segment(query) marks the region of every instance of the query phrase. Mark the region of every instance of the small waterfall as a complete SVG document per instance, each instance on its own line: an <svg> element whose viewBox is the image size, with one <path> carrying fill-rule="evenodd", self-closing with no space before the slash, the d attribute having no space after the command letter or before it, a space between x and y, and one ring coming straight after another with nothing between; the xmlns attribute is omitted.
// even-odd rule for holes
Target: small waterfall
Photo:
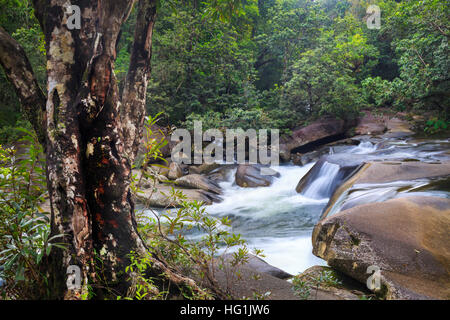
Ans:
<svg viewBox="0 0 450 320"><path fill-rule="evenodd" d="M314 199L320 199L329 198L334 189L334 186L338 177L340 168L339 165L330 163L325 161L322 166L316 178L311 185L307 187L303 194L306 197Z"/></svg>
<svg viewBox="0 0 450 320"><path fill-rule="evenodd" d="M359 154L369 154L376 151L377 148L378 147L369 141L362 141L358 146L354 147L350 150L349 151L350 153Z"/></svg>

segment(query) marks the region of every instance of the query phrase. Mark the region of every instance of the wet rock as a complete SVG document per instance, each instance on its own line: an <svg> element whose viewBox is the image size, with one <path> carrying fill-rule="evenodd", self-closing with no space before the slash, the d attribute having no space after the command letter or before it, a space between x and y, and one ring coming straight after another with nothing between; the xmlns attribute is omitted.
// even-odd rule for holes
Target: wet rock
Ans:
<svg viewBox="0 0 450 320"><path fill-rule="evenodd" d="M181 187L195 189L201 189L213 193L217 194L221 194L221 189L219 185L215 182L211 180L204 176L197 174L191 174L184 176L175 180L176 185Z"/></svg>
<svg viewBox="0 0 450 320"><path fill-rule="evenodd" d="M339 140L345 134L348 129L348 126L344 120L332 118L323 118L318 120L307 126L297 130L294 130L291 136L281 139L280 144L280 152L282 149L286 156L289 152L293 152L295 149L309 144L316 143L318 145L322 145L331 142L330 139Z"/></svg>
<svg viewBox="0 0 450 320"><path fill-rule="evenodd" d="M217 163L213 163L207 164L209 163L204 163L204 164L192 166L189 167L189 173L192 174L208 174L214 170L220 167L221 165Z"/></svg>
<svg viewBox="0 0 450 320"><path fill-rule="evenodd" d="M248 256L248 261L243 265L257 272L265 273L269 274L274 277L281 279L288 279L294 276L280 269L269 264L262 259L254 255L250 254ZM234 256L231 252L222 256L217 261L222 264L227 263L233 262Z"/></svg>
<svg viewBox="0 0 450 320"><path fill-rule="evenodd" d="M369 276L366 272L369 266L378 266L381 270L381 289L378 294L388 299L447 299L450 295L450 231L450 200L443 198L414 196L358 206L341 212L320 221L313 232L313 253L317 256L326 260L329 265L364 284Z"/></svg>
<svg viewBox="0 0 450 320"><path fill-rule="evenodd" d="M322 149L318 150L304 154L301 157L301 161L303 165L305 165L312 162L317 162L322 156L327 154L329 153L329 149L327 148L320 148Z"/></svg>
<svg viewBox="0 0 450 320"><path fill-rule="evenodd" d="M181 167L178 163L174 162L172 162L171 164L170 162L169 171L167 177L171 180L175 180L183 176L183 171Z"/></svg>
<svg viewBox="0 0 450 320"><path fill-rule="evenodd" d="M383 183L401 180L411 180L420 178L444 176L450 174L450 162L438 163L412 162L372 162L368 163L362 168L357 180L357 183Z"/></svg>
<svg viewBox="0 0 450 320"><path fill-rule="evenodd" d="M269 167L255 164L242 164L238 166L235 176L235 180L237 185L241 187L255 187L270 186L272 183L274 178L280 176L280 174L274 170Z"/></svg>
<svg viewBox="0 0 450 320"><path fill-rule="evenodd" d="M331 196L337 188L357 170L365 161L367 157L363 155L347 154L336 154L334 155L330 155L322 156L320 159L299 182L295 190L299 193L304 193L313 183L317 183L317 179L321 177L332 180L327 182L328 186L326 194L320 195L325 198ZM327 173L325 167L331 164L339 167L334 177L328 176L324 177Z"/></svg>
<svg viewBox="0 0 450 320"><path fill-rule="evenodd" d="M301 153L297 153L292 155L292 162L294 165L301 166L305 165L304 163L303 165L302 159L302 155Z"/></svg>
<svg viewBox="0 0 450 320"><path fill-rule="evenodd" d="M356 135L380 135L384 133L387 129L385 121L382 117L376 117L371 113L366 111L364 116L358 119L358 123L354 131Z"/></svg>
<svg viewBox="0 0 450 320"><path fill-rule="evenodd" d="M280 143L279 148L279 152L280 160L283 162L289 162L291 159L291 152L289 146L285 143Z"/></svg>
<svg viewBox="0 0 450 320"><path fill-rule="evenodd" d="M162 208L170 208L181 207L182 199L176 199L170 196L172 190L172 186L164 185L159 184L157 187L144 189L140 193L136 194L138 202L142 203L149 207ZM201 202L206 205L210 205L215 202L219 202L222 200L217 194L209 192L199 189L186 189L174 188L175 190L183 193L186 197L188 201L193 201L195 200Z"/></svg>
<svg viewBox="0 0 450 320"><path fill-rule="evenodd" d="M216 169L214 169L211 173L207 174L208 179L209 179L217 183L223 182L228 180L230 177L230 171L236 167L236 165L222 164L221 166Z"/></svg>

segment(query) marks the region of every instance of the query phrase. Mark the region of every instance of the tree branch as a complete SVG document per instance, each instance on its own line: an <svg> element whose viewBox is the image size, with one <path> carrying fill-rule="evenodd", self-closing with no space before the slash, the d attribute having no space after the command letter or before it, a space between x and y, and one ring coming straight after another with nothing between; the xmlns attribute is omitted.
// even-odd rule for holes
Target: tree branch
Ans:
<svg viewBox="0 0 450 320"><path fill-rule="evenodd" d="M151 69L152 39L153 29L156 18L156 10L157 0L140 0L132 50L130 60L130 64L123 93L122 100L121 114L123 126L123 135L128 138L125 144L125 152L131 161L133 161L138 149L142 135L142 131L144 122L146 98L148 80L150 76Z"/></svg>
<svg viewBox="0 0 450 320"><path fill-rule="evenodd" d="M43 92L39 86L29 61L24 50L17 41L12 38L1 26L0 29L0 62L8 79L14 87L16 93L21 103L22 109L28 119L31 123L38 136L40 143L45 146L46 142L46 98Z"/></svg>

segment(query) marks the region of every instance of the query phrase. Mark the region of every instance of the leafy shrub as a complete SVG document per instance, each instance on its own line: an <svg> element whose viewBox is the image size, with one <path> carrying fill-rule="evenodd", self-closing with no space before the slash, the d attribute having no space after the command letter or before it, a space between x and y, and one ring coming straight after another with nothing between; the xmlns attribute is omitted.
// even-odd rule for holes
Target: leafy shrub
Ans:
<svg viewBox="0 0 450 320"><path fill-rule="evenodd" d="M393 101L394 97L392 90L392 84L390 81L382 79L379 77L374 78L369 77L362 81L363 95L369 104L378 107L382 107L391 105Z"/></svg>
<svg viewBox="0 0 450 320"><path fill-rule="evenodd" d="M450 126L450 121L448 121L441 119L436 118L432 118L427 121L425 125L424 132L431 135L443 132L449 128Z"/></svg>
<svg viewBox="0 0 450 320"><path fill-rule="evenodd" d="M306 300L310 298L312 288L315 289L317 296L317 292L321 286L324 287L338 287L342 285L342 281L336 276L332 270L324 270L314 277L310 276L302 276L301 274L294 277L292 282L294 291L296 295L300 297L301 299Z"/></svg>
<svg viewBox="0 0 450 320"><path fill-rule="evenodd" d="M44 199L44 195L46 191L46 183L44 171L44 163L41 158L42 148L37 141L35 134L23 129L24 137L19 141L21 149L0 147L0 264L3 268L0 272L0 278L4 278L5 284L1 291L3 298L14 299L37 299L50 295L44 266L53 247L64 247L55 241L62 235L50 236L49 216L39 211L39 205Z"/></svg>

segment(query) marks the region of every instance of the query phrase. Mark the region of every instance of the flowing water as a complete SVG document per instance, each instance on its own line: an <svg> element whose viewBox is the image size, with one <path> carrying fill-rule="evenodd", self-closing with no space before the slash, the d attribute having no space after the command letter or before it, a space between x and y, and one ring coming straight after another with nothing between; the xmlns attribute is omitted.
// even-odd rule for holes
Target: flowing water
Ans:
<svg viewBox="0 0 450 320"><path fill-rule="evenodd" d="M311 237L312 231L329 199L328 195L331 184L338 174L339 166L331 163L324 163L317 178L306 190L303 194L297 193L295 189L301 178L313 167L314 162L301 167L288 164L273 168L281 174L270 187L250 188L242 188L234 184L234 175L236 170L229 171L227 182L220 183L224 191L223 202L211 205L207 208L207 212L217 217L228 216L232 223L233 232L241 234L248 242L250 246L263 250L265 256L264 260L270 264L292 274L297 274L314 265L326 265L325 261L313 255ZM370 142L363 142L355 147L347 147L345 152L360 154L366 154L376 151L376 146ZM330 154L336 153L330 147Z"/></svg>
<svg viewBox="0 0 450 320"><path fill-rule="evenodd" d="M272 185L268 187L250 188L242 188L234 184L235 169L229 171L226 181L220 183L223 189L222 202L208 206L206 211L217 218L228 216L231 221L232 232L241 234L248 242L250 248L258 248L264 251L265 259L268 263L292 274L297 274L314 265L326 265L326 262L316 257L312 253L311 233L329 199L331 185L338 175L339 165L325 162L316 178L301 195L295 191L298 181L312 168L314 162L303 166L295 166L290 164L272 167L280 173L280 177L275 179ZM356 146L336 146L330 148L330 154L349 154L362 155L368 159L373 160L412 159L431 162L449 158L448 151L449 141L427 142L408 142L393 140L387 142L383 140L373 142L365 141ZM385 193L393 192L391 188L381 188L376 192L383 199ZM369 191L363 188L360 192ZM193 235L194 238L201 235Z"/></svg>

